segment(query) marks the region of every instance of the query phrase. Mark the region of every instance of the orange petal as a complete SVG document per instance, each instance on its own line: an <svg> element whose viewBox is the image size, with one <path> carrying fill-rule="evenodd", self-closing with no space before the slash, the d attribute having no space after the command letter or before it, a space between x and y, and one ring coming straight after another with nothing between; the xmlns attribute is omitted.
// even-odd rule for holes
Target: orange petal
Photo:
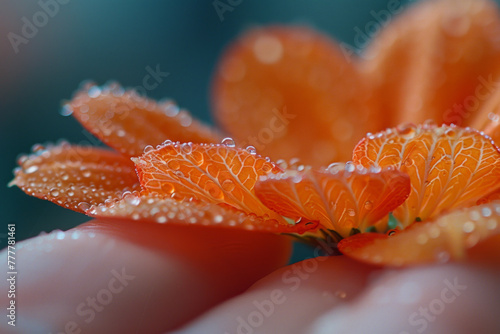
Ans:
<svg viewBox="0 0 500 334"><path fill-rule="evenodd" d="M297 157L307 164L316 166L327 165L333 161L348 160L355 144L367 131L375 131L379 129L380 117L370 113L365 106L367 95L365 84L348 58L334 42L316 32L304 27L268 27L249 31L231 46L224 55L215 75L213 96L214 108L218 121L241 146L254 145L260 153L275 159L289 159Z"/></svg>
<svg viewBox="0 0 500 334"><path fill-rule="evenodd" d="M500 201L500 189L497 189L497 190L479 199L476 204L478 205L481 204L489 203L495 201Z"/></svg>
<svg viewBox="0 0 500 334"><path fill-rule="evenodd" d="M417 217L424 220L434 217L444 211L475 204L480 198L500 188L500 151L489 138L472 129L447 126L438 127L430 125L421 125L417 126L407 125L398 128L390 129L375 135L369 135L360 142L353 153L353 162L368 167L375 165L383 168L392 166L408 174L411 180L412 188L409 198L403 205L394 211L394 215L405 227L414 222Z"/></svg>
<svg viewBox="0 0 500 334"><path fill-rule="evenodd" d="M185 198L197 201L220 204L227 204L248 214L267 215L282 222L282 218L266 207L258 200L254 193L254 186L259 176L282 172L279 168L264 158L244 149L235 148L234 145L214 144L171 143L167 142L154 150L150 150L141 157L134 159L143 191L143 194L158 194L162 196L173 196L177 199Z"/></svg>
<svg viewBox="0 0 500 334"><path fill-rule="evenodd" d="M132 191L141 189L138 180L132 161L116 153L108 150L90 147L72 146L67 143L63 143L56 146L49 145L46 149L40 147L32 155L21 157L20 162L21 168L15 169L15 178L10 185L16 185L29 195L48 200L64 207L80 212L86 212L91 205L102 203L106 200L120 196L126 190Z"/></svg>
<svg viewBox="0 0 500 334"><path fill-rule="evenodd" d="M339 164L322 171L309 170L302 172L289 171L287 174L269 175L257 183L256 188L257 197L267 206L282 215L298 221L304 218L310 221L319 221L324 228L336 231L343 237L348 237L353 228L364 231L385 216L391 211L404 202L410 192L410 181L408 176L400 172L392 170L377 171L355 168L352 164L344 166Z"/></svg>
<svg viewBox="0 0 500 334"><path fill-rule="evenodd" d="M277 233L297 233L301 234L316 227L315 225L297 224L291 224L285 225L281 224L276 220L254 215L248 215L242 212L229 207L224 207L210 203L199 203L179 201L171 198L160 198L155 195L141 196L136 193L128 193L120 200L112 201L94 206L88 211L89 215L103 218L128 219L144 221L149 221L159 223L197 225L234 228L257 231L263 231Z"/></svg>
<svg viewBox="0 0 500 334"><path fill-rule="evenodd" d="M139 96L137 92L130 90L126 91L116 84L100 87L91 84L86 86L80 91L75 96L65 107L66 114L72 113L87 129L108 145L130 156L140 156L147 145L157 145L168 139L198 143L219 141L218 135L210 128L197 121L185 110L181 110L171 101L162 102L158 103L150 99Z"/></svg>
<svg viewBox="0 0 500 334"><path fill-rule="evenodd" d="M392 266L396 266L448 261L449 260L465 260L472 254L475 261L482 257L481 261L500 264L500 244L492 245L489 238L497 240L500 233L500 201L453 212L441 217L436 222L416 223L409 228L391 236L372 233L359 234L342 240L338 245L339 250L344 254L363 262ZM489 247L483 248L482 242ZM493 253L487 254L486 250Z"/></svg>
<svg viewBox="0 0 500 334"><path fill-rule="evenodd" d="M495 93L490 97L481 109L471 126L474 128L484 132L484 133L492 138L495 143L500 144L500 89L498 89L498 83L495 83L491 89L495 89Z"/></svg>
<svg viewBox="0 0 500 334"><path fill-rule="evenodd" d="M392 119L391 125L407 122L421 123L430 118L438 123L452 123L463 126L471 124L472 117L491 94L494 83L499 77L500 71L498 60L500 56L500 19L497 7L493 1L479 0L438 0L434 1L422 1L397 18L384 29L366 50L365 57L367 61L361 64L369 74L367 78L374 86L374 93L379 99L379 112Z"/></svg>

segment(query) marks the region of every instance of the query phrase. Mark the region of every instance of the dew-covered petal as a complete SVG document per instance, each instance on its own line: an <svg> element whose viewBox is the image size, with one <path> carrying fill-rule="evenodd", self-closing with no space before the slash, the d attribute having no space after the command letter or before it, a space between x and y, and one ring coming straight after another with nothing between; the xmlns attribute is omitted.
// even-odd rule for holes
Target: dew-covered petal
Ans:
<svg viewBox="0 0 500 334"><path fill-rule="evenodd" d="M157 145L168 139L178 141L188 141L202 143L214 142L219 140L218 134L212 129L196 120L186 111L181 109L172 101L157 102L141 96L135 90L125 90L116 84L100 87L89 83L82 90L78 91L71 101L65 105L66 114L72 114L91 132L108 145L129 156L140 156L147 145Z"/></svg>
<svg viewBox="0 0 500 334"><path fill-rule="evenodd" d="M267 215L282 222L280 217L261 203L254 193L254 187L258 177L272 173L278 173L282 171L273 163L258 155L251 149L234 148L234 144L206 144L178 143L167 142L156 149L152 148L139 158L134 158L144 195L154 194L182 199L189 199L202 202L229 205L248 214Z"/></svg>
<svg viewBox="0 0 500 334"><path fill-rule="evenodd" d="M363 231L376 223L399 205L405 201L410 191L410 181L408 176L398 171L392 170L367 170L363 168L356 168L351 164L339 164L324 170L308 170L301 172L290 171L285 174L269 175L258 182L256 186L256 195L265 205L284 216L299 221L317 221L326 229L334 230L344 237L348 237L353 228Z"/></svg>
<svg viewBox="0 0 500 334"><path fill-rule="evenodd" d="M315 227L304 223L283 225L274 219L257 216L254 214L247 214L227 206L225 207L211 203L198 203L185 201L181 201L170 198L162 198L155 195L140 196L140 193L129 193L120 200L101 204L93 206L88 212L90 216L102 218L123 219L129 219L143 222L147 221L164 224L198 225L242 229L252 231L261 231L277 233L296 233L300 234Z"/></svg>
<svg viewBox="0 0 500 334"><path fill-rule="evenodd" d="M363 60L360 64L367 73L367 80L374 85L374 93L377 97L379 111L386 118L390 118L392 126L404 122L420 123L430 119L438 123L455 124L461 126L470 125L473 117L492 93L492 87L499 78L500 68L498 61L500 54L500 20L497 6L493 1L481 0L438 0L434 1L421 1L388 24L372 42L364 53ZM396 8L394 13L399 12L401 8Z"/></svg>
<svg viewBox="0 0 500 334"><path fill-rule="evenodd" d="M327 165L334 161L347 161L356 142L368 131L377 131L382 120L366 108L367 91L364 82L346 54L332 41L313 30L303 27L285 27L275 26L251 30L230 46L223 56L214 77L213 108L218 122L241 146L254 145L260 153L275 159L289 159L297 157L307 164L315 166Z"/></svg>
<svg viewBox="0 0 500 334"><path fill-rule="evenodd" d="M382 168L393 167L409 175L411 180L411 193L405 203L394 211L394 215L404 226L408 226L418 218L422 220L432 218L445 211L476 204L477 201L486 195L500 189L500 152L490 138L472 129L444 125L440 127L429 125L405 125L397 128L389 129L375 135L369 135L360 142L353 153L353 162L365 167L378 166Z"/></svg>
<svg viewBox="0 0 500 334"><path fill-rule="evenodd" d="M15 169L15 177L10 185L16 185L29 195L48 200L61 206L80 212L85 212L93 205L118 197L125 191L135 191L141 189L132 161L115 152L109 150L91 147L73 146L66 143L55 145L50 145L31 154L20 158L20 168Z"/></svg>
<svg viewBox="0 0 500 334"><path fill-rule="evenodd" d="M421 223L416 223L408 228L391 236L372 233L359 234L343 240L338 245L340 251L346 255L364 262L392 266L396 266L438 262L445 262L449 260L467 260L491 264L500 265L500 202L494 202L457 211L439 217L435 222Z"/></svg>

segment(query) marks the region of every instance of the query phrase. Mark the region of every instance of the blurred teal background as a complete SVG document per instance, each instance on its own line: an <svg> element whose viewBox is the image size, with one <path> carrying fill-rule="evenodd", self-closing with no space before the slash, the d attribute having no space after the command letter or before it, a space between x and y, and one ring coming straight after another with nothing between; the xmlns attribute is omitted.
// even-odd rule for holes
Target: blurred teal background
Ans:
<svg viewBox="0 0 500 334"><path fill-rule="evenodd" d="M216 2L228 4L232 10L222 13L223 21L215 9L213 0L140 1L122 0L96 0L76 1L64 0L57 10L27 43L19 45L19 53L15 52L8 38L9 33L21 34L24 17L31 21L42 10L41 3L50 3L56 0L43 1L2 0L0 5L0 150L2 161L0 168L0 201L1 219L0 234L1 248L6 245L6 224L17 223L17 241L57 228L68 229L89 219L84 216L59 207L54 204L27 196L17 188L7 188L18 154L30 151L31 145L64 138L73 143L89 142L88 135L73 118L59 115L62 100L68 99L83 80L90 79L100 84L110 80L116 80L129 87L141 85L148 66L154 68L158 65L161 70L171 74L155 89L147 94L154 98L170 97L204 121L211 122L208 92L213 69L225 46L248 27L267 24L306 24L326 33L338 40L355 46L356 27L363 29L366 23L374 20L373 13L385 9L392 0L338 0L322 1L296 0L253 1L247 0L223 0ZM410 1L401 1L404 8Z"/></svg>

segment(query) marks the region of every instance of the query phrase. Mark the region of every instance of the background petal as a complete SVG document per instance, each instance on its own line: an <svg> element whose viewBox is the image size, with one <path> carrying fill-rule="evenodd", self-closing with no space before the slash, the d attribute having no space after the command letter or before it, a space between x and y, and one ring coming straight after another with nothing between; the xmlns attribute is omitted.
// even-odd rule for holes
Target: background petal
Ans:
<svg viewBox="0 0 500 334"><path fill-rule="evenodd" d="M334 161L348 160L352 149L361 136L367 132L379 130L380 120L365 107L368 95L364 82L348 58L335 43L324 36L308 28L276 26L251 30L230 46L223 56L214 78L213 102L215 114L219 123L241 145L254 145L261 154L276 159L289 159L298 157L306 164L315 166L326 165Z"/></svg>
<svg viewBox="0 0 500 334"><path fill-rule="evenodd" d="M383 114L387 121L387 126L393 126L405 122L421 123L429 119L439 124L444 123L465 126L472 123L472 117L493 93L492 89L499 77L500 67L498 60L500 56L500 18L496 4L486 0L438 0L420 2L388 24L372 42L364 54L360 66L367 74L367 80L372 83L379 108L378 113Z"/></svg>

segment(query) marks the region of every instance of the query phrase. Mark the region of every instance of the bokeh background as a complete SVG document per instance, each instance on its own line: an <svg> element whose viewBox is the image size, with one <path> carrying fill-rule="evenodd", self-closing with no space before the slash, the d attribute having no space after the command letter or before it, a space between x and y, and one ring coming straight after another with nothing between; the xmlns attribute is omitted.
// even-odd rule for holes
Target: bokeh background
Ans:
<svg viewBox="0 0 500 334"><path fill-rule="evenodd" d="M24 44L20 44L17 54L8 39L9 32L22 36L23 17L33 23L33 16L43 10L41 3L52 3L58 0L1 0L0 5L0 151L1 155L0 174L0 210L1 214L0 239L2 249L6 244L7 223L16 223L18 241L54 229L68 229L89 219L85 216L59 207L54 204L27 196L17 188L8 188L7 184L11 179L17 156L23 152L28 153L34 143L53 142L63 138L73 143L90 143L89 136L73 118L60 115L61 101L70 98L81 82L89 79L101 84L109 80L116 80L129 87L140 86L149 66L170 74L148 96L156 99L170 97L204 121L211 122L209 98L209 90L212 73L219 57L228 43L242 32L254 26L269 24L303 24L311 26L356 48L357 29L364 31L367 23L375 20L373 14L386 9L389 3L399 3L402 8L416 1L378 0L294 0L253 1L249 0L187 0L155 1L111 0L62 0L56 13ZM218 13L214 5L229 6L225 12Z"/></svg>

